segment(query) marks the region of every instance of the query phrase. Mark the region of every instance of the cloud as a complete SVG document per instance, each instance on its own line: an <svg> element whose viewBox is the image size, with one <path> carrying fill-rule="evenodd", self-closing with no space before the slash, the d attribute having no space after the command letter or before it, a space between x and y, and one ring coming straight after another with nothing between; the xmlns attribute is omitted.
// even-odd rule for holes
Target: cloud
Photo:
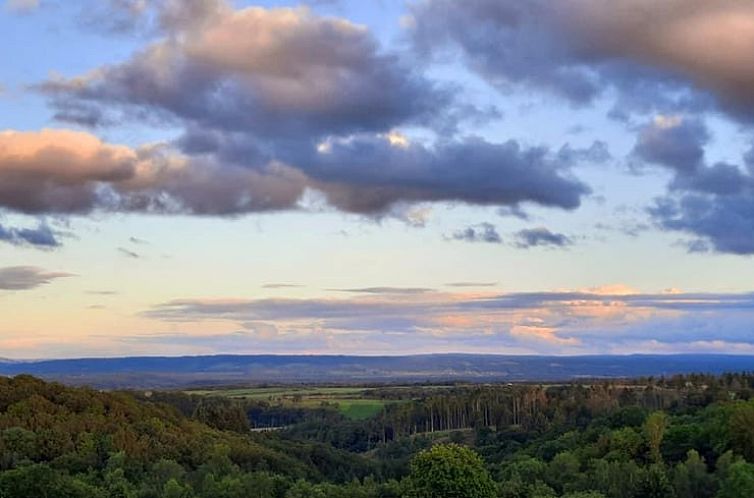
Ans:
<svg viewBox="0 0 754 498"><path fill-rule="evenodd" d="M49 213L84 214L95 210L108 211L218 215L293 208L303 192L305 180L302 174L281 164L274 163L255 170L223 165L188 157L166 147L154 145L134 149L105 143L88 133L65 130L44 130L37 132L0 131L0 207L26 213Z"/></svg>
<svg viewBox="0 0 754 498"><path fill-rule="evenodd" d="M269 289L277 289L298 288L302 287L304 286L299 284L281 283L269 283L263 285L262 288Z"/></svg>
<svg viewBox="0 0 754 498"><path fill-rule="evenodd" d="M39 224L36 228L17 228L4 226L0 223L0 241L20 246L30 246L42 249L50 249L59 247L61 245L56 235L51 228L44 222Z"/></svg>
<svg viewBox="0 0 754 498"><path fill-rule="evenodd" d="M516 237L517 239L516 246L523 249L535 247L565 247L573 244L573 242L571 238L563 234L552 232L546 228L540 227L541 228L525 229L517 232Z"/></svg>
<svg viewBox="0 0 754 498"><path fill-rule="evenodd" d="M282 334L274 325L263 323L246 323L243 329L225 333L203 334L168 333L164 334L147 334L119 337L118 341L129 345L140 344L150 344L155 346L188 347L192 352L200 351L209 353L224 352L258 352L261 347L266 351L273 350L279 352L299 351L302 346L309 348L314 347L326 347L325 338L321 337L313 337L291 331Z"/></svg>
<svg viewBox="0 0 754 498"><path fill-rule="evenodd" d="M753 68L743 62L754 47L754 5L736 0L709 1L705 0L630 0L617 3L598 0L566 0L555 2L544 0L430 0L411 7L411 22L415 43L420 52L429 53L451 49L460 51L469 66L495 86L504 90L527 86L558 95L576 104L588 104L612 90L617 90L616 115L634 110L647 111L705 107L711 99L733 114L751 117L754 110Z"/></svg>
<svg viewBox="0 0 754 498"><path fill-rule="evenodd" d="M439 118L438 113L446 109L450 96L394 56L382 53L378 43L365 28L340 19L318 17L307 9L267 9L255 7L234 10L223 2L192 2L200 14L194 15L181 2L169 2L159 15L168 37L149 45L125 63L104 67L77 78L52 80L40 87L52 97L61 119L66 119L67 108L96 108L107 122L147 115L157 119L179 119L209 130L238 131L263 139L282 135L310 137L388 129L403 123L427 124Z"/></svg>
<svg viewBox="0 0 754 498"><path fill-rule="evenodd" d="M543 148L523 148L513 141L502 144L493 144L476 139L429 148L419 145L393 146L389 137L370 139L359 138L331 144L325 152L314 152L303 169L275 161L253 168L219 162L211 157L190 157L165 145L148 145L137 148L107 144L89 133L66 130L44 130L37 132L0 131L0 207L31 214L50 213L83 214L95 211L140 212L163 214L234 215L252 212L296 209L306 188L321 192L331 204L345 211L367 214L382 214L402 202L457 201L483 205L531 202L568 209L575 209L590 188L569 175L568 165L560 162ZM460 161L468 166L462 171L455 167Z"/></svg>
<svg viewBox="0 0 754 498"><path fill-rule="evenodd" d="M497 282L451 282L451 283L444 284L449 287L457 287L461 288L468 287L495 287L497 284Z"/></svg>
<svg viewBox="0 0 754 498"><path fill-rule="evenodd" d="M386 51L365 27L338 18L320 17L307 9L231 8L226 2L192 0L189 6L168 0L153 14L163 37L146 45L125 62L104 66L73 78L56 77L36 87L48 96L58 119L86 126L106 126L133 120L182 129L169 154L145 147L127 151L98 143L99 149L118 153L124 177L117 185L92 181L63 189L51 201L47 195L33 203L25 191L12 209L28 211L45 207L85 212L101 204L96 197L117 192L114 209L221 215L296 208L305 189L321 193L330 205L343 211L374 216L397 215L420 227L426 220L428 207L418 211L412 204L447 202L516 207L523 202L571 210L577 208L590 189L570 172L575 162L600 160L605 152L597 145L585 150L526 147L513 140L496 144L476 137L457 137L457 125L477 112L459 100L459 92L426 77L415 64L392 52ZM407 128L429 131L434 138L421 142L412 140L398 130ZM60 196L72 205L58 207Z"/></svg>
<svg viewBox="0 0 754 498"><path fill-rule="evenodd" d="M686 119L680 116L665 116L661 115L640 130L637 142L632 153L638 158L643 161L664 166L681 173L688 173L696 171L703 163L705 154L704 147L709 141L709 133L704 123L696 119Z"/></svg>
<svg viewBox="0 0 754 498"><path fill-rule="evenodd" d="M332 316L344 317L344 311L348 316L371 315L379 314L381 308L385 311L389 311L390 307L388 302L382 308L378 303L367 301L357 301L317 299L308 300L284 299L247 300L241 299L186 299L172 301L159 306L147 313L148 316L177 321L193 320L201 318L223 317L248 321L284 319L302 319Z"/></svg>
<svg viewBox="0 0 754 498"><path fill-rule="evenodd" d="M692 241L689 248L692 253L707 247L707 241L718 252L740 255L754 255L754 190L750 187L743 193L721 196L691 193L661 198L650 209L650 213L657 224L665 230L684 232L702 239Z"/></svg>
<svg viewBox="0 0 754 498"><path fill-rule="evenodd" d="M153 318L177 323L228 322L233 326L243 326L244 322L272 324L280 335L295 333L299 339L328 337L343 341L349 337L363 346L379 344L390 352L390 342L400 335L402 347L420 344L431 349L450 345L450 349L523 348L528 351L577 352L641 351L651 339L671 351L686 351L705 341L718 341L723 350L733 351L741 344L754 345L746 324L754 317L754 294L744 294L664 292L651 294L637 292L624 286L612 286L599 289L550 292L461 294L434 292L410 294L368 294L339 299L186 299L167 302L154 307L145 314Z"/></svg>
<svg viewBox="0 0 754 498"><path fill-rule="evenodd" d="M33 11L40 7L40 0L6 0L5 5L6 9L18 13L28 13Z"/></svg>
<svg viewBox="0 0 754 498"><path fill-rule="evenodd" d="M575 209L580 205L582 197L590 193L590 188L572 176L569 171L570 162L561 160L544 147L525 148L513 140L500 144L492 143L476 138L440 144L431 148L411 143L396 145L389 136L376 137L360 136L325 142L306 171L311 177L323 183L319 186L332 204L344 210L365 213L385 210L389 206L399 202L457 201L480 205L516 205L525 202L566 209Z"/></svg>
<svg viewBox="0 0 754 498"><path fill-rule="evenodd" d="M751 148L744 154L744 161L750 173L754 173L754 143Z"/></svg>
<svg viewBox="0 0 754 498"><path fill-rule="evenodd" d="M558 157L566 163L584 163L603 164L612 159L607 143L600 141L594 141L590 147L582 149L573 147L567 143L558 151Z"/></svg>
<svg viewBox="0 0 754 498"><path fill-rule="evenodd" d="M150 7L158 3L150 0L90 0L83 1L79 20L82 25L88 29L109 35L116 34L127 34L137 32L147 32L154 31L153 20L150 15Z"/></svg>
<svg viewBox="0 0 754 498"><path fill-rule="evenodd" d="M6 131L0 132L0 205L13 210L29 213L48 212L76 212L90 210L102 196L99 186L107 182L121 182L134 177L139 160L136 153L128 148L109 145L86 133L60 130L44 130L39 132L26 132Z"/></svg>
<svg viewBox="0 0 754 498"><path fill-rule="evenodd" d="M498 244L502 243L502 239L494 225L485 222L477 225L471 226L453 233L450 238L461 241L472 242L481 242Z"/></svg>
<svg viewBox="0 0 754 498"><path fill-rule="evenodd" d="M498 209L497 212L500 216L505 217L512 217L517 218L521 220L528 221L530 218L529 214L523 210L520 206L503 206Z"/></svg>
<svg viewBox="0 0 754 498"><path fill-rule="evenodd" d="M16 267L10 267L0 268L0 289L5 290L29 290L50 283L56 279L60 278L73 276L72 274L61 272L50 272L37 267L29 266L18 266Z"/></svg>
<svg viewBox="0 0 754 498"><path fill-rule="evenodd" d="M690 234L694 239L685 243L690 252L707 252L710 248L718 252L742 255L754 254L754 182L754 172L748 163L746 153L741 166L722 162L709 164L705 156L705 150L709 137L706 127L697 120L680 117L659 117L641 130L634 151L634 156L648 163L654 163L666 168L673 173L668 194L657 199L648 211L658 227L666 230Z"/></svg>
<svg viewBox="0 0 754 498"><path fill-rule="evenodd" d="M333 291L360 294L389 294L396 295L407 294L411 295L416 294L424 294L432 291L432 289L426 288L393 287L369 287L367 288L339 289L327 289Z"/></svg>
<svg viewBox="0 0 754 498"><path fill-rule="evenodd" d="M121 255L131 259L140 259L141 255L135 252L125 248L119 246L118 251Z"/></svg>

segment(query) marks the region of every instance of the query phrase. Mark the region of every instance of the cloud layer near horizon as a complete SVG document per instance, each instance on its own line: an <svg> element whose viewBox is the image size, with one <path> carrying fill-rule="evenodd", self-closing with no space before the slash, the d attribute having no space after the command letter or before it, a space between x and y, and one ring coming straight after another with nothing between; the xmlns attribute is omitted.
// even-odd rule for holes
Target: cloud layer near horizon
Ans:
<svg viewBox="0 0 754 498"><path fill-rule="evenodd" d="M754 317L754 297L750 294L714 294L669 292L657 294L641 294L624 287L607 287L582 291L498 294L492 293L447 293L431 291L409 292L388 288L383 291L350 298L284 299L180 299L157 305L146 313L149 317L170 322L224 322L235 325L248 344L298 341L306 347L348 337L362 341L364 351L376 352L369 348L388 348L387 342L399 339L404 347L436 347L451 343L463 351L486 346L509 350L581 353L634 352L650 346L665 351L725 350L732 347L754 351L754 342L745 323ZM159 337L142 336L144 341L159 341ZM253 331L264 331L263 338Z"/></svg>

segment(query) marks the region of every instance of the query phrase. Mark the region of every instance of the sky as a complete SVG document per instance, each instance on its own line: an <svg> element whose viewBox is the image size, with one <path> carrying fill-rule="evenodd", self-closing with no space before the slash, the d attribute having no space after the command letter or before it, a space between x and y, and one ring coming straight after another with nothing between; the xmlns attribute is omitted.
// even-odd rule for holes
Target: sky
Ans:
<svg viewBox="0 0 754 498"><path fill-rule="evenodd" d="M5 0L0 9L0 334L0 358L20 359L139 355L250 354L396 354L464 352L511 354L754 353L754 3L737 0L559 0L322 0L310 2L202 0Z"/></svg>

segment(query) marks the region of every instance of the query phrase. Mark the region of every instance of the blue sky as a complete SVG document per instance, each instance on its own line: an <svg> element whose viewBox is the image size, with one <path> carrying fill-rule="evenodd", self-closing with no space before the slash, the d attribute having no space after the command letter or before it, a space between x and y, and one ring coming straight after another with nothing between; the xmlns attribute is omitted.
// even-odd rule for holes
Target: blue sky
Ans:
<svg viewBox="0 0 754 498"><path fill-rule="evenodd" d="M656 352L751 352L754 233L754 74L746 61L754 49L754 6L734 1L670 0L661 8L648 0L622 0L609 10L598 0L526 1L472 0L253 2L149 0L11 0L0 9L0 59L0 357L22 358L243 352L391 354L443 351L568 354Z"/></svg>

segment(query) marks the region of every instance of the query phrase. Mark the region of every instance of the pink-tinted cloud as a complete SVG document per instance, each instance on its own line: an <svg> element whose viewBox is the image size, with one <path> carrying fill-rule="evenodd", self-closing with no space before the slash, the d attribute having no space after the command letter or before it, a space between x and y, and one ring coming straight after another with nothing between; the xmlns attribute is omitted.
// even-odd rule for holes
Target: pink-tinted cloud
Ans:
<svg viewBox="0 0 754 498"><path fill-rule="evenodd" d="M113 211L134 211L164 213L221 214L293 208L303 192L305 179L302 174L281 164L271 164L255 171L236 167L221 167L209 161L193 160L164 146L147 146L136 149L106 143L89 133L66 130L43 130L39 132L4 131L0 133L0 207L27 213L87 213L94 210Z"/></svg>

